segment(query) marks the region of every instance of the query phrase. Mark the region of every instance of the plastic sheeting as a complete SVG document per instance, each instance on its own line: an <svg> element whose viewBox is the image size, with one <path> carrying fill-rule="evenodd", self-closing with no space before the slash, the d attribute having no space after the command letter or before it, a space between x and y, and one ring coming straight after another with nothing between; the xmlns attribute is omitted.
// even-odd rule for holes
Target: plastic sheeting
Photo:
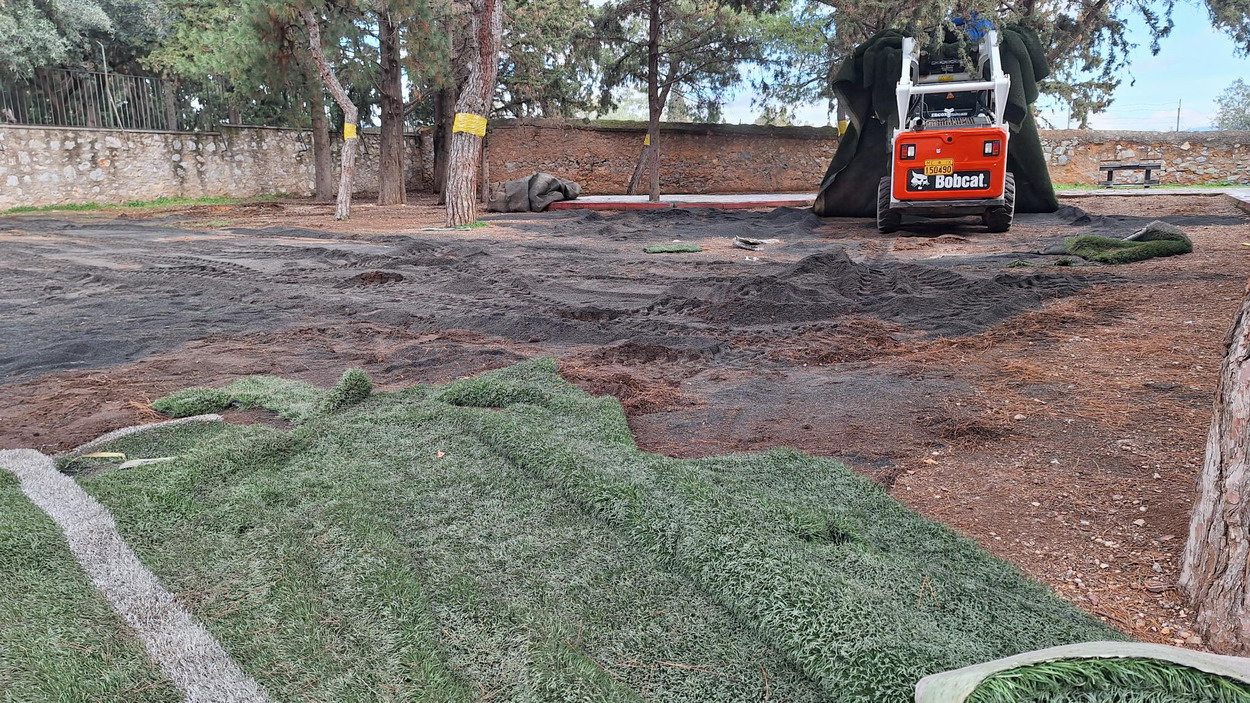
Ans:
<svg viewBox="0 0 1250 703"><path fill-rule="evenodd" d="M505 182L495 187L488 204L488 210L496 212L542 212L553 202L576 199L580 194L581 188L578 183L562 179L546 173L536 173L529 177Z"/></svg>

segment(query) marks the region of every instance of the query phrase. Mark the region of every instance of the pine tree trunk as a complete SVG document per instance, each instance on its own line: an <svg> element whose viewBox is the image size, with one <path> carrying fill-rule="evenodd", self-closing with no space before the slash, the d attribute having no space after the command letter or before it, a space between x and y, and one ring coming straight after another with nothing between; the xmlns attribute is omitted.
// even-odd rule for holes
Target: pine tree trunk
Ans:
<svg viewBox="0 0 1250 703"><path fill-rule="evenodd" d="M400 25L389 12L381 12L379 19L380 81L379 90L381 102L380 156L378 205L400 205L406 202L406 188L404 166L403 126L404 120L404 98L402 88L402 70L400 60Z"/></svg>
<svg viewBox="0 0 1250 703"><path fill-rule="evenodd" d="M503 15L503 0L473 0L473 10L469 23L466 56L470 63L468 73L456 103L456 113L486 117L490 112L497 74ZM448 156L448 171L446 191L446 224L450 227L469 225L477 219L477 184L480 168L481 144L484 134L474 134L468 131L456 131L453 127Z"/></svg>
<svg viewBox="0 0 1250 703"><path fill-rule="evenodd" d="M434 178L433 189L435 193L439 194L438 204L445 204L445 199L447 176L448 153L454 110L454 96L450 90L442 89L436 94L434 108Z"/></svg>
<svg viewBox="0 0 1250 703"><path fill-rule="evenodd" d="M316 18L310 9L305 8L300 11L309 32L310 52L317 66L323 82L335 99L344 115L344 140L341 153L340 166L340 180L336 205L336 219L345 221L350 215L351 205L354 183L354 170L358 139L356 133L358 111L329 66L322 51L320 30Z"/></svg>
<svg viewBox="0 0 1250 703"><path fill-rule="evenodd" d="M660 97L659 68L659 56L661 31L660 0L650 0L649 14L648 64L647 69L648 89L648 145L645 151L650 150L649 154L644 154L644 159L649 160L648 169L648 201L658 202L660 198L659 163L659 124L663 105Z"/></svg>
<svg viewBox="0 0 1250 703"><path fill-rule="evenodd" d="M637 194L644 175L650 174L650 166L654 151L651 146L644 144L633 172L627 187L627 194L632 195Z"/></svg>
<svg viewBox="0 0 1250 703"><path fill-rule="evenodd" d="M325 91L317 72L317 67L311 57L304 55L301 60L305 68L305 81L310 112L314 163L314 201L320 203L330 202L334 197L332 154L325 100Z"/></svg>
<svg viewBox="0 0 1250 703"><path fill-rule="evenodd" d="M1250 458L1250 292L1248 288L1226 342L1226 355L1221 368L1214 407L1214 416L1208 436L1203 467L1198 482L1198 496L1191 515L1190 532L1183 559L1180 586L1191 598L1196 610L1198 629L1208 646L1223 654L1250 656Z"/></svg>
<svg viewBox="0 0 1250 703"><path fill-rule="evenodd" d="M162 100L164 109L165 129L168 131L178 131L178 125L176 97L176 84L174 80L167 77L161 79Z"/></svg>

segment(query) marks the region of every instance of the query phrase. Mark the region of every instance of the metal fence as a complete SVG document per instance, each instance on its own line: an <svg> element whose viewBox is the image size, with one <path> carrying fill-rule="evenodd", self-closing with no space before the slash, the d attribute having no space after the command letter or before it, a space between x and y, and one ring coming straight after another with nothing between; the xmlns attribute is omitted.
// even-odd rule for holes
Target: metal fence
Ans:
<svg viewBox="0 0 1250 703"><path fill-rule="evenodd" d="M206 81L192 85L163 78L90 71L53 70L40 70L30 79L0 82L0 122L33 125L148 130L191 131L212 129L229 118L226 93L218 82Z"/></svg>

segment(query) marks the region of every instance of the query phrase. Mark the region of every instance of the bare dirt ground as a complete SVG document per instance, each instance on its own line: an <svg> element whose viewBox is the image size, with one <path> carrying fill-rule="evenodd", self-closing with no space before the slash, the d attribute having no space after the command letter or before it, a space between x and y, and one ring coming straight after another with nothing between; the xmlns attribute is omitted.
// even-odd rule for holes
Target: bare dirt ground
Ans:
<svg viewBox="0 0 1250 703"><path fill-rule="evenodd" d="M350 224L331 220L332 207L299 202L185 208L130 220L116 215L0 217L0 375L0 446L63 450L114 428L156 417L146 404L171 390L260 373L293 376L328 385L347 367L363 367L381 387L442 382L541 355L556 355L567 378L590 391L622 399L641 447L685 457L786 446L844 459L917 510L954 528L1049 584L1082 607L1140 639L1201 647L1174 586L1227 325L1245 287L1250 235L1244 215L1217 196L1083 197L1055 215L1023 216L1008 235L990 235L970 224L923 225L901 237L881 235L865 220L821 220L804 211L658 211L617 214L579 212L491 217L489 228L430 232L442 215L427 199L401 209L358 206ZM1078 233L1126 234L1157 217L1180 225L1195 239L1195 254L1117 267L1054 266L1065 257L1035 253ZM702 254L646 255L642 247L677 240L701 245ZM780 239L753 253L730 247L734 235Z"/></svg>

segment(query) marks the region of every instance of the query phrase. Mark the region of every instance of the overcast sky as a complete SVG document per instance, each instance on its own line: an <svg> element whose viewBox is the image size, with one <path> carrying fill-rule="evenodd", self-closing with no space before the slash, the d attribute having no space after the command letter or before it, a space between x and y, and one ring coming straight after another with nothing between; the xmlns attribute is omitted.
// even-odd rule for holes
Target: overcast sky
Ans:
<svg viewBox="0 0 1250 703"><path fill-rule="evenodd" d="M1131 74L1115 92L1115 101L1107 111L1091 118L1091 126L1098 129L1171 130L1176 128L1177 100L1181 101L1180 126L1182 130L1209 128L1215 113L1214 98L1238 77L1250 80L1250 59L1235 56L1233 40L1211 28L1205 8L1182 1L1177 5L1174 15L1176 26L1171 36L1164 40L1159 55L1150 56L1148 35L1140 22L1134 23L1131 30L1138 46L1131 56ZM741 92L726 106L725 117L728 122L753 122L759 114L759 109L751 107L748 89ZM824 104L799 106L797 124L824 125L830 122ZM1042 111L1056 129L1067 126L1066 113L1052 108L1043 101Z"/></svg>

